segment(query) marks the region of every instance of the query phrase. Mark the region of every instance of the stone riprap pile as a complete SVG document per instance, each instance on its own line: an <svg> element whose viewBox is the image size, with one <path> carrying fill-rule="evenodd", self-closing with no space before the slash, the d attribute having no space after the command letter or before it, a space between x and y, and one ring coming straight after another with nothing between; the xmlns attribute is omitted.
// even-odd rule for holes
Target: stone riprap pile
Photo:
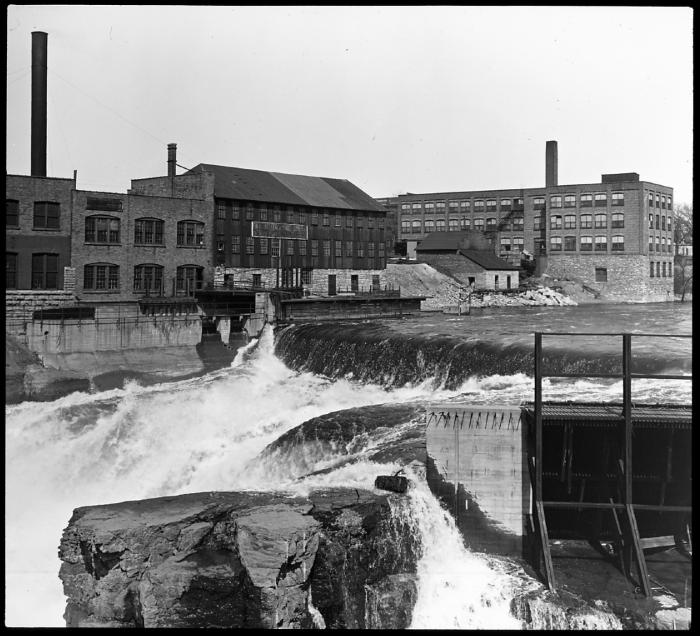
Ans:
<svg viewBox="0 0 700 636"><path fill-rule="evenodd" d="M482 293L477 293L472 295L471 303L472 307L515 306L574 306L578 304L576 301L561 293L546 287L543 287L516 294Z"/></svg>

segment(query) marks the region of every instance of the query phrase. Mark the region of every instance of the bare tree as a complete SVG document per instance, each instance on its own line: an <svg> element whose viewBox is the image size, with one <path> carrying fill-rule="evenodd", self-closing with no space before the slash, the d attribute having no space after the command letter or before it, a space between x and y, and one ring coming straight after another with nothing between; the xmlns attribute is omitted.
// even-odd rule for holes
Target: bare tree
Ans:
<svg viewBox="0 0 700 636"><path fill-rule="evenodd" d="M693 229L693 211L691 206L687 204L674 205L674 215L675 219L674 234L674 244L692 245Z"/></svg>
<svg viewBox="0 0 700 636"><path fill-rule="evenodd" d="M687 255L681 252L674 256L674 292L681 295L681 302L683 302L687 291L692 292L693 266L692 255ZM675 225L674 230L674 245L692 245L693 241L693 211L691 206L687 204L683 204L674 206Z"/></svg>

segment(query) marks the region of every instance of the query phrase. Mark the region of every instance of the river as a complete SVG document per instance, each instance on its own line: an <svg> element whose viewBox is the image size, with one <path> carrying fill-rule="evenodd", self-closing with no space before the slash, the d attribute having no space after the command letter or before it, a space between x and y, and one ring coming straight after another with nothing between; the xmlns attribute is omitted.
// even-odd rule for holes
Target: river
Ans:
<svg viewBox="0 0 700 636"><path fill-rule="evenodd" d="M400 320L291 326L274 336L270 328L238 354L231 366L196 378L148 386L131 381L122 388L96 393L75 393L48 403L26 402L6 407L6 626L64 626L65 601L58 575L57 545L75 507L210 490L303 490L328 484L372 489L375 475L399 469L397 463L372 461L368 451L421 425L413 414L390 430L349 441L328 452L314 456L292 450L282 470L279 463L263 461L278 438L313 418L358 413L384 417L387 408L443 401L515 404L533 399L532 346L534 331L667 333L692 334L692 305L684 304L478 309L470 317L429 313ZM508 590L535 584L521 575L514 577L491 559L468 552L450 518L425 488L417 487L412 496L410 514L425 553L419 564L419 592L413 627L520 627L507 611ZM620 338L585 338L581 343L553 337L548 362L552 368L567 368L583 355L593 370L619 368ZM633 356L641 370L690 372L692 361L689 340L640 338L633 341ZM545 381L545 399L620 400L621 381L586 378L567 381ZM640 379L633 383L633 400L641 402L691 402L691 382Z"/></svg>

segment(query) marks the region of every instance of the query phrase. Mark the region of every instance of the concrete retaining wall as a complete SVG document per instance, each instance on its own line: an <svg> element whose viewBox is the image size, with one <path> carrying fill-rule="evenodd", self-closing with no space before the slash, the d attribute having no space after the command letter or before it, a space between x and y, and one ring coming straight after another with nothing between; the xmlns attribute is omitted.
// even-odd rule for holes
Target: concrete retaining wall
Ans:
<svg viewBox="0 0 700 636"><path fill-rule="evenodd" d="M493 407L487 405L475 406L434 405L426 410L426 440L428 460L428 483L433 491L449 509L470 548L474 550L516 556L523 555L526 533L526 515L531 509L530 483L527 469L525 433L519 406Z"/></svg>
<svg viewBox="0 0 700 636"><path fill-rule="evenodd" d="M72 292L55 290L5 290L5 309L6 332L14 335L23 336L26 331L26 323L32 320L33 311L43 309L76 305L76 298Z"/></svg>

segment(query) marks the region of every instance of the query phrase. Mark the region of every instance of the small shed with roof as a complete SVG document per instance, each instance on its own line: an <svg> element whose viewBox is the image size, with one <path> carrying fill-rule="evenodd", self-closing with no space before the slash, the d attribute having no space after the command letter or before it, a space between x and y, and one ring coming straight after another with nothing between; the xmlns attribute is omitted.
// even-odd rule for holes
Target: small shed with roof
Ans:
<svg viewBox="0 0 700 636"><path fill-rule="evenodd" d="M467 285L477 290L514 289L519 287L519 268L511 264L495 255L493 245L483 233L471 231L437 232L429 234L416 247L417 261L425 263Z"/></svg>

